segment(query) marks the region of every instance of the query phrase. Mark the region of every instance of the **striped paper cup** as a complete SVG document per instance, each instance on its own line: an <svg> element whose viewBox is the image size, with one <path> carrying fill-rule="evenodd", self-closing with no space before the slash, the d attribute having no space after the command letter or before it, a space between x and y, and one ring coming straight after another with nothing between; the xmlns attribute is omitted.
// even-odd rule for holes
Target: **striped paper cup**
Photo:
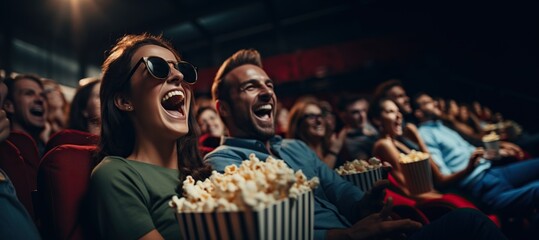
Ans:
<svg viewBox="0 0 539 240"><path fill-rule="evenodd" d="M410 194L415 195L423 193L433 191L432 173L429 160L427 159L406 163L401 162L400 165L408 187Z"/></svg>
<svg viewBox="0 0 539 240"><path fill-rule="evenodd" d="M180 228L182 239L223 239L221 240L261 239L265 240L274 239L294 240L297 239L313 239L314 235L314 200L312 191L299 196L297 200L289 198L258 211L226 212L194 213L177 213L176 215Z"/></svg>
<svg viewBox="0 0 539 240"><path fill-rule="evenodd" d="M352 183L363 191L365 192L370 190L375 182L383 178L382 171L382 167L374 169L365 172L354 174L344 175L340 176Z"/></svg>

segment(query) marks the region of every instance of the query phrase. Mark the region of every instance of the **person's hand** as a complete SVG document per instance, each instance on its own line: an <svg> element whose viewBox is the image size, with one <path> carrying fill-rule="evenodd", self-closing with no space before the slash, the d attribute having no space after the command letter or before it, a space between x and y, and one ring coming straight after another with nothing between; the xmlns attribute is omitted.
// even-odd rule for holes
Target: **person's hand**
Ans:
<svg viewBox="0 0 539 240"><path fill-rule="evenodd" d="M351 227L347 229L332 230L328 231L327 239L374 239L398 236L407 231L416 230L422 227L421 223L409 219L393 220L389 217L391 212L392 205L392 198L388 198L385 206L380 212L369 215L356 223Z"/></svg>
<svg viewBox="0 0 539 240"><path fill-rule="evenodd" d="M500 155L503 157L515 157L519 159L521 159L524 157L524 153L522 149L517 145L509 142L504 141L500 141Z"/></svg>
<svg viewBox="0 0 539 240"><path fill-rule="evenodd" d="M388 174L392 172L393 168L393 166L388 162L383 161L382 164L381 169L382 167L382 174L384 179L388 179Z"/></svg>
<svg viewBox="0 0 539 240"><path fill-rule="evenodd" d="M339 153L341 150L344 143L344 141L346 138L347 133L349 132L349 128L345 127L338 133L333 133L330 138L330 145L329 150L335 153Z"/></svg>
<svg viewBox="0 0 539 240"><path fill-rule="evenodd" d="M473 170L478 163L478 162L482 156L483 158L484 153L484 149L480 147L478 148L476 148L474 152L470 155L469 161L467 166L467 170Z"/></svg>
<svg viewBox="0 0 539 240"><path fill-rule="evenodd" d="M0 142L2 142L9 136L10 130L10 124L5 111L1 109L0 110Z"/></svg>
<svg viewBox="0 0 539 240"><path fill-rule="evenodd" d="M383 202L386 192L385 190L390 186L390 182L386 179L382 179L375 182L372 188L367 192L365 194L358 204L358 208L360 212L359 215L359 219L376 212L380 211L384 205Z"/></svg>

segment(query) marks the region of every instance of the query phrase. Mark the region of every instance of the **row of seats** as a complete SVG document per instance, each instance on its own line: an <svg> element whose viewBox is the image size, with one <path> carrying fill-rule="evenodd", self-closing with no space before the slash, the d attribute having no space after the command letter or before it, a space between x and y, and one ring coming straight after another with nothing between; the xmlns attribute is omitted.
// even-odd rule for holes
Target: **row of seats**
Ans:
<svg viewBox="0 0 539 240"><path fill-rule="evenodd" d="M74 130L64 130L51 138L47 145L48 150L42 159L36 158L37 150L30 137L16 132L4 143L0 147L1 167L5 170L12 180L21 201L35 220L45 239L94 239L95 235L87 221L85 196L87 192L91 172L97 163L93 158L98 137L82 132ZM419 203L388 189L386 197L392 197L395 205L393 209L396 214L394 218L404 217L413 219L426 224L455 208L464 207L476 208L472 203L457 195L446 194L444 198L427 201ZM491 218L495 223L499 224L498 218L494 214ZM210 152L212 149L203 149Z"/></svg>
<svg viewBox="0 0 539 240"><path fill-rule="evenodd" d="M0 166L10 178L17 192L17 196L35 222L45 239L92 239L92 232L82 232L81 220L79 216L82 200L86 191L91 171L96 164L92 158L98 140L98 136L75 130L68 129L53 135L46 146L46 154L41 158L39 157L36 144L30 136L22 132L12 131L8 139L0 144Z"/></svg>

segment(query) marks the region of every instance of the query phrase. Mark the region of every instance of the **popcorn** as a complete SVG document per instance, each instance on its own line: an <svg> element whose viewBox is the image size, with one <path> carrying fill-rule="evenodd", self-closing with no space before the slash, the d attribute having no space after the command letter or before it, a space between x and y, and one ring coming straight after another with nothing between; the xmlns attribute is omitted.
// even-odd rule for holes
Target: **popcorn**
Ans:
<svg viewBox="0 0 539 240"><path fill-rule="evenodd" d="M488 134L483 136L482 139L483 142L491 142L500 140L500 136L493 131Z"/></svg>
<svg viewBox="0 0 539 240"><path fill-rule="evenodd" d="M337 173L340 175L348 175L366 172L370 170L379 169L382 165L382 164L380 160L374 157L373 157L368 160L369 161L362 160L358 160L356 159L352 161L346 162L343 165L336 169Z"/></svg>
<svg viewBox="0 0 539 240"><path fill-rule="evenodd" d="M400 153L400 162L401 170L406 180L406 185L411 195L416 195L431 191L433 190L432 173L429 159L430 155L426 153L419 151L412 150L408 155Z"/></svg>
<svg viewBox="0 0 539 240"><path fill-rule="evenodd" d="M424 153L420 151L412 150L411 151L409 154L406 154L400 153L400 163L404 163L403 164L415 162L423 160L428 159L430 155L428 153Z"/></svg>
<svg viewBox="0 0 539 240"><path fill-rule="evenodd" d="M211 177L203 181L196 181L189 175L183 183L183 197L179 198L175 195L169 203L171 207L176 208L177 213L186 212L204 212L223 211L228 212L243 211L248 209L257 210L263 209L281 200L288 198L296 198L304 193L308 192L318 186L319 182L317 177L308 180L301 170L295 172L282 160L275 159L270 156L265 161L261 161L254 154L250 154L249 159L242 162L240 166L232 165L225 167L223 174L213 170Z"/></svg>

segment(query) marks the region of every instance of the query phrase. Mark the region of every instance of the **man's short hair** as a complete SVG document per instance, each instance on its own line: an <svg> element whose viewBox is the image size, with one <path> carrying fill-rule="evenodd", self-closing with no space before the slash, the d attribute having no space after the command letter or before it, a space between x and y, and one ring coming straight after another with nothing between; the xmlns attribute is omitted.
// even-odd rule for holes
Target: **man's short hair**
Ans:
<svg viewBox="0 0 539 240"><path fill-rule="evenodd" d="M22 79L28 79L33 81L37 83L40 87L42 90L44 87L40 77L36 75L32 74L20 74L13 78L9 78L9 77L5 79L5 83L8 88L8 93L6 99L13 101L14 93L14 89L13 89L16 82Z"/></svg>
<svg viewBox="0 0 539 240"><path fill-rule="evenodd" d="M391 79L389 80L388 80L379 84L376 88L374 92L373 99L379 99L388 97L387 94L390 89L396 86L404 87L403 86L401 80L397 79Z"/></svg>
<svg viewBox="0 0 539 240"><path fill-rule="evenodd" d="M425 92L419 92L413 96L412 106L414 110L416 110L420 109L421 106L420 105L417 101L418 99L424 95L426 95L430 97L430 95Z"/></svg>
<svg viewBox="0 0 539 240"><path fill-rule="evenodd" d="M352 104L360 100L364 100L368 102L369 102L369 97L365 95L357 94L343 94L339 99L337 105L337 109L339 112L343 112L347 110L345 109Z"/></svg>
<svg viewBox="0 0 539 240"><path fill-rule="evenodd" d="M261 57L258 51L253 49L243 49L238 51L226 60L223 63L219 69L215 77L212 87L212 96L214 101L219 100L229 102L230 100L229 92L229 88L224 81L225 76L234 69L238 67L243 65L250 64L255 65L262 68L262 62Z"/></svg>

